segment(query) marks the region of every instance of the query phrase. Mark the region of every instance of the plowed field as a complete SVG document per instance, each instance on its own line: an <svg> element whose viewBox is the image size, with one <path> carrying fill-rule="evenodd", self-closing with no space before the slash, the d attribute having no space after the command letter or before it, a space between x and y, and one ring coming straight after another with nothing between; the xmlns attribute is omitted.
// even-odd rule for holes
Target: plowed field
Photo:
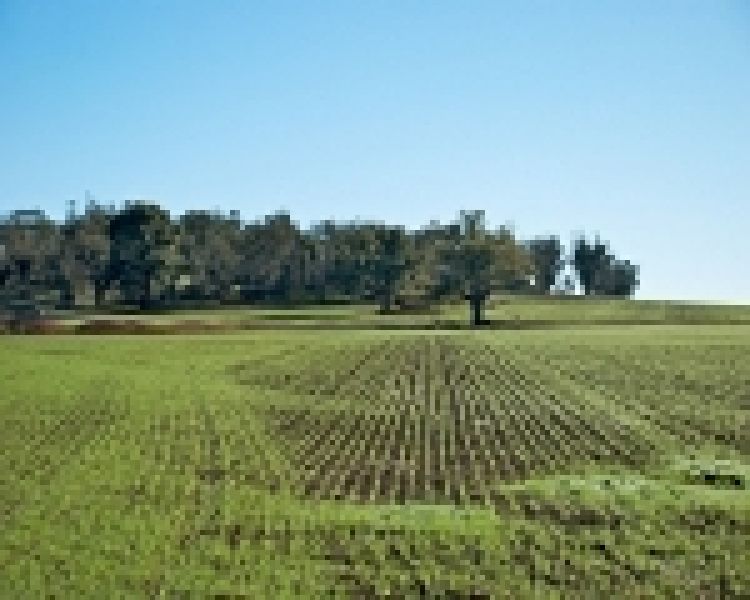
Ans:
<svg viewBox="0 0 750 600"><path fill-rule="evenodd" d="M750 598L750 329L746 327L654 327L486 332L262 332L234 335L135 337L124 336L4 338L0 346L0 597L384 597L446 598L603 597Z"/></svg>

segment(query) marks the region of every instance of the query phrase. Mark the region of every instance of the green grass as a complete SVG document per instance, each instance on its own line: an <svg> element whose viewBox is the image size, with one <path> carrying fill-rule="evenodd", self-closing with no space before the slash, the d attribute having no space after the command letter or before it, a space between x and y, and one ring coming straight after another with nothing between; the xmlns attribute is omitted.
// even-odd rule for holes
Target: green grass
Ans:
<svg viewBox="0 0 750 600"><path fill-rule="evenodd" d="M254 307L230 307L218 309L157 311L150 313L97 313L89 311L78 314L58 314L60 326L67 331L93 332L172 333L200 330L232 330L326 328L369 329L376 328L399 329L469 329L469 311L466 302L451 302L435 305L428 310L381 315L374 305L324 306L302 306L286 308ZM750 306L736 305L710 305L697 303L573 297L495 296L488 301L486 311L490 329L573 328L609 325L693 325L750 324Z"/></svg>
<svg viewBox="0 0 750 600"><path fill-rule="evenodd" d="M254 598L391 597L741 597L750 595L750 364L750 325L643 325L634 327L535 329L524 331L263 331L197 335L129 336L7 336L0 343L0 597L205 597L213 595Z"/></svg>

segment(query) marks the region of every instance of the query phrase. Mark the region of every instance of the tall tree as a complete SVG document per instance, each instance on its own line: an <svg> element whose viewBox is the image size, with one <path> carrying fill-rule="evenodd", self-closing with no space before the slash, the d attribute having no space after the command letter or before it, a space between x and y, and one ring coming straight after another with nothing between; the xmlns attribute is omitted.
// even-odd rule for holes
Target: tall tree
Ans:
<svg viewBox="0 0 750 600"><path fill-rule="evenodd" d="M178 253L181 260L179 274L177 295L200 301L226 302L230 297L239 262L237 252L240 230L239 218L233 215L227 218L222 215L207 211L190 211L181 216L178 223Z"/></svg>
<svg viewBox="0 0 750 600"><path fill-rule="evenodd" d="M377 295L381 313L391 313L396 298L397 286L402 274L406 268L406 233L403 227L380 226L375 229L375 242L371 252L371 262Z"/></svg>
<svg viewBox="0 0 750 600"><path fill-rule="evenodd" d="M595 294L597 290L596 282L597 274L608 259L605 245L600 242L598 238L592 245L584 238L582 237L576 240L574 247L573 260L573 264L577 272L584 294L589 295Z"/></svg>
<svg viewBox="0 0 750 600"><path fill-rule="evenodd" d="M621 296L625 297L630 296L634 293L639 283L637 266L631 264L629 261L612 258L597 274L597 289L599 293L610 296Z"/></svg>
<svg viewBox="0 0 750 600"><path fill-rule="evenodd" d="M152 308L154 301L154 287L158 286L162 295L169 282L169 267L174 264L175 254L173 253L174 231L168 212L154 204L139 202L128 205L111 219L109 225L110 252L109 261L109 282L118 284L121 293L126 303L133 303L143 310Z"/></svg>
<svg viewBox="0 0 750 600"><path fill-rule="evenodd" d="M633 294L638 285L638 267L625 260L618 259L607 251L606 245L597 239L592 245L583 238L579 238L575 244L573 262L586 295L628 296Z"/></svg>
<svg viewBox="0 0 750 600"><path fill-rule="evenodd" d="M533 288L537 293L548 294L557 281L558 275L563 265L562 250L562 246L558 237L545 237L541 238L536 238L528 242L527 246L532 261L534 273L534 279Z"/></svg>
<svg viewBox="0 0 750 600"><path fill-rule="evenodd" d="M107 209L90 202L84 214L77 216L73 212L61 227L61 252L60 256L61 268L65 280L64 285L65 293L61 303L63 307L70 308L82 304L81 297L93 297L94 306L101 307L108 282L110 242L108 232L110 213Z"/></svg>
<svg viewBox="0 0 750 600"><path fill-rule="evenodd" d="M453 238L444 250L444 255L454 286L470 304L471 324L476 326L485 323L483 315L485 302L493 291L508 289L518 280L531 275L531 263L527 253L515 240L510 232L503 228L493 232L487 231L484 224L484 211L462 212L459 228L451 228Z"/></svg>
<svg viewBox="0 0 750 600"><path fill-rule="evenodd" d="M307 251L300 230L288 213L283 212L267 216L263 222L257 222L245 227L241 233L238 246L240 254L237 281L241 288L243 298L252 301L267 301L286 304L299 301L304 295L305 281L305 267Z"/></svg>
<svg viewBox="0 0 750 600"><path fill-rule="evenodd" d="M14 323L19 324L39 315L43 309L52 307L58 302L59 264L60 245L58 232L55 223L41 211L16 211L0 223L0 311Z"/></svg>

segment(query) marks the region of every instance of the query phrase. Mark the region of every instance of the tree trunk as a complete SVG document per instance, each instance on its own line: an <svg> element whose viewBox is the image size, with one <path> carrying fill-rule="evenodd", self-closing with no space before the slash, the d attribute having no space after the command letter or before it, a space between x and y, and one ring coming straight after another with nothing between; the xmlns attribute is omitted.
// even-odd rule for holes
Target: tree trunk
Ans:
<svg viewBox="0 0 750 600"><path fill-rule="evenodd" d="M471 322L472 326L478 326L484 323L482 316L485 297L483 294L470 294L466 296L469 301L471 313Z"/></svg>
<svg viewBox="0 0 750 600"><path fill-rule="evenodd" d="M384 314L389 314L392 312L393 298L393 286L387 285L381 293L380 306L380 312Z"/></svg>
<svg viewBox="0 0 750 600"><path fill-rule="evenodd" d="M144 278L141 291L139 306L141 310L148 310L151 305L151 280L150 275Z"/></svg>
<svg viewBox="0 0 750 600"><path fill-rule="evenodd" d="M105 291L106 289L104 283L98 280L94 280L94 304L96 308L100 308L103 304Z"/></svg>
<svg viewBox="0 0 750 600"><path fill-rule="evenodd" d="M67 281L63 283L61 292L60 301L60 308L64 310L69 310L75 308L75 302L76 296L75 291L73 285Z"/></svg>

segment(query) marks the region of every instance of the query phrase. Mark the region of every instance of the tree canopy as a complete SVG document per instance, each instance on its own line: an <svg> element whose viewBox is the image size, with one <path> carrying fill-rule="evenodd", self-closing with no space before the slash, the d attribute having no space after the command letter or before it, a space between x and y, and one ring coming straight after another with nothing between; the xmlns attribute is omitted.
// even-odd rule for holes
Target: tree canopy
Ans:
<svg viewBox="0 0 750 600"><path fill-rule="evenodd" d="M457 221L445 225L433 222L421 229L409 230L402 225L371 222L344 223L321 221L304 230L286 213L277 213L252 222L243 222L236 212L190 211L175 217L156 203L134 202L116 209L90 203L82 214L70 213L64 222L55 222L39 211L16 211L0 220L0 307L6 315L36 314L46 309L107 308L120 307L139 310L167 307L252 303L279 305L364 302L377 304L382 312L423 307L445 298L468 300L473 324L482 324L485 300L495 292L553 293L564 262L562 245L557 237L517 240L508 228L488 229L482 210L462 211ZM638 284L637 267L616 257L597 239L593 244L582 238L575 241L570 263L575 267L585 294L629 296Z"/></svg>

